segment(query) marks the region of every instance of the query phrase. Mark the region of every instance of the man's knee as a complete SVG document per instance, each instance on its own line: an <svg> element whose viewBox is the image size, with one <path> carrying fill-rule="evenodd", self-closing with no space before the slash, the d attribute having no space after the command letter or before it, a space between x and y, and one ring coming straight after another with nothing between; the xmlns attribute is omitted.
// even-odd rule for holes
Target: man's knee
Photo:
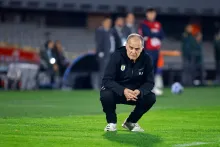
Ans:
<svg viewBox="0 0 220 147"><path fill-rule="evenodd" d="M144 95L144 100L146 104L149 104L154 105L152 104L156 103L156 97L154 93L152 92L150 92L150 93L145 96Z"/></svg>
<svg viewBox="0 0 220 147"><path fill-rule="evenodd" d="M105 102L109 103L114 101L114 95L112 91L108 90L101 90L100 94L100 98L101 102Z"/></svg>

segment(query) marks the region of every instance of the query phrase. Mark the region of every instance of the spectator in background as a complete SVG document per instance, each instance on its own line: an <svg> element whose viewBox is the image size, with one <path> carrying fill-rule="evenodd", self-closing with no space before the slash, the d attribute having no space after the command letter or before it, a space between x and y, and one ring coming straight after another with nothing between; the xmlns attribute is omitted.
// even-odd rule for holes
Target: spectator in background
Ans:
<svg viewBox="0 0 220 147"><path fill-rule="evenodd" d="M204 82L204 73L205 73L204 69L203 60L202 45L202 34L203 33L199 32L195 35L195 37L197 44L198 47L194 49L196 49L194 55L193 54L195 61L195 65L196 67L194 84L197 85L202 85L206 84Z"/></svg>
<svg viewBox="0 0 220 147"><path fill-rule="evenodd" d="M123 30L125 34L126 39L131 33L137 33L137 29L135 25L135 17L133 13L128 13L125 20L126 22L125 27L124 25L124 30Z"/></svg>
<svg viewBox="0 0 220 147"><path fill-rule="evenodd" d="M112 29L111 31L113 36L115 40L115 49L116 49L124 45L125 45L127 37L126 38L124 31L123 33L124 23L124 18L119 16L120 17L117 17L115 21L115 25Z"/></svg>
<svg viewBox="0 0 220 147"><path fill-rule="evenodd" d="M102 77L104 73L104 71L108 61L109 61L111 54L114 52L115 48L115 42L114 38L111 33L112 19L107 17L102 21L102 25L96 30L95 34L96 52L99 65L100 74L99 78L93 78L91 79L96 79L93 83L95 89L100 89L101 81Z"/></svg>
<svg viewBox="0 0 220 147"><path fill-rule="evenodd" d="M64 54L63 48L61 43L58 39L55 43L54 51L55 51L57 63L59 71L60 78L61 77L63 77L65 71L69 64L69 63Z"/></svg>
<svg viewBox="0 0 220 147"><path fill-rule="evenodd" d="M214 41L214 45L215 53L214 51L215 55L216 69L216 81L219 85L220 83L220 29L217 34L216 33Z"/></svg>
<svg viewBox="0 0 220 147"><path fill-rule="evenodd" d="M162 29L161 23L155 20L157 15L157 13L155 9L153 8L149 8L146 12L146 18L140 25L139 30L138 30L140 35L142 35L145 41L145 45L144 48L147 53L152 57L153 61L154 70L155 76L157 71L157 66L158 62L159 54L161 46L161 42L164 37L164 33ZM163 91L157 87L155 86L153 90L153 92L157 95L162 95Z"/></svg>
<svg viewBox="0 0 220 147"><path fill-rule="evenodd" d="M192 83L195 79L199 79L199 83L198 81L197 84L205 82L203 80L203 74L202 57L202 47L201 49L202 36L201 32L194 33L193 29L194 31L193 25L189 24L187 26L183 35L182 49L183 65L183 84L184 84L188 86L192 85Z"/></svg>
<svg viewBox="0 0 220 147"><path fill-rule="evenodd" d="M59 71L56 59L56 53L54 49L54 42L52 40L48 40L45 44L45 48L40 51L41 65L41 69L43 68L47 73L50 76L51 84L54 84L55 82L55 76L58 75L59 75Z"/></svg>

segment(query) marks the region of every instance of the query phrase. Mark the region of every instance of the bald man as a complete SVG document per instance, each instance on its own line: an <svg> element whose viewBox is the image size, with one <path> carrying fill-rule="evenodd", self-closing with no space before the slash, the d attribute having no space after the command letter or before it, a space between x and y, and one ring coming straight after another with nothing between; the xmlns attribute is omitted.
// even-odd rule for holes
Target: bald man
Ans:
<svg viewBox="0 0 220 147"><path fill-rule="evenodd" d="M116 104L121 104L136 105L133 111L129 116L122 125L122 127L131 131L141 132L144 131L137 123L140 118L151 108L156 101L155 94L151 92L154 86L154 76L153 65L151 59L148 54L143 51L143 39L140 35L136 34L130 34L127 39L126 46L121 47L112 55L108 64L102 81L102 85L100 93L100 100L102 104L103 110L106 115L107 125L103 131L116 131L117 117L116 112Z"/></svg>

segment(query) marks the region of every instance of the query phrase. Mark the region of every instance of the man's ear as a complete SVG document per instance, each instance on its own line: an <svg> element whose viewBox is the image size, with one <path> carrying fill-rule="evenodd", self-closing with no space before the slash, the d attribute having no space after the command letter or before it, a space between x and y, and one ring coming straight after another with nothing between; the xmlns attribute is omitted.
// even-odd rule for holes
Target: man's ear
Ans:
<svg viewBox="0 0 220 147"><path fill-rule="evenodd" d="M128 46L128 43L126 42L125 47L127 50Z"/></svg>

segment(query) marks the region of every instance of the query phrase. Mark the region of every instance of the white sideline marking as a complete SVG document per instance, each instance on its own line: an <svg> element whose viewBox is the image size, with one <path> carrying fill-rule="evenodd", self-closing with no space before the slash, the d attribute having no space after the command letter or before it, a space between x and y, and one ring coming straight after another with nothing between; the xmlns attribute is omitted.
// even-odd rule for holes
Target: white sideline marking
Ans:
<svg viewBox="0 0 220 147"><path fill-rule="evenodd" d="M186 147L198 145L211 144L207 142L191 142L193 143L183 144L179 144L173 146L175 147Z"/></svg>

